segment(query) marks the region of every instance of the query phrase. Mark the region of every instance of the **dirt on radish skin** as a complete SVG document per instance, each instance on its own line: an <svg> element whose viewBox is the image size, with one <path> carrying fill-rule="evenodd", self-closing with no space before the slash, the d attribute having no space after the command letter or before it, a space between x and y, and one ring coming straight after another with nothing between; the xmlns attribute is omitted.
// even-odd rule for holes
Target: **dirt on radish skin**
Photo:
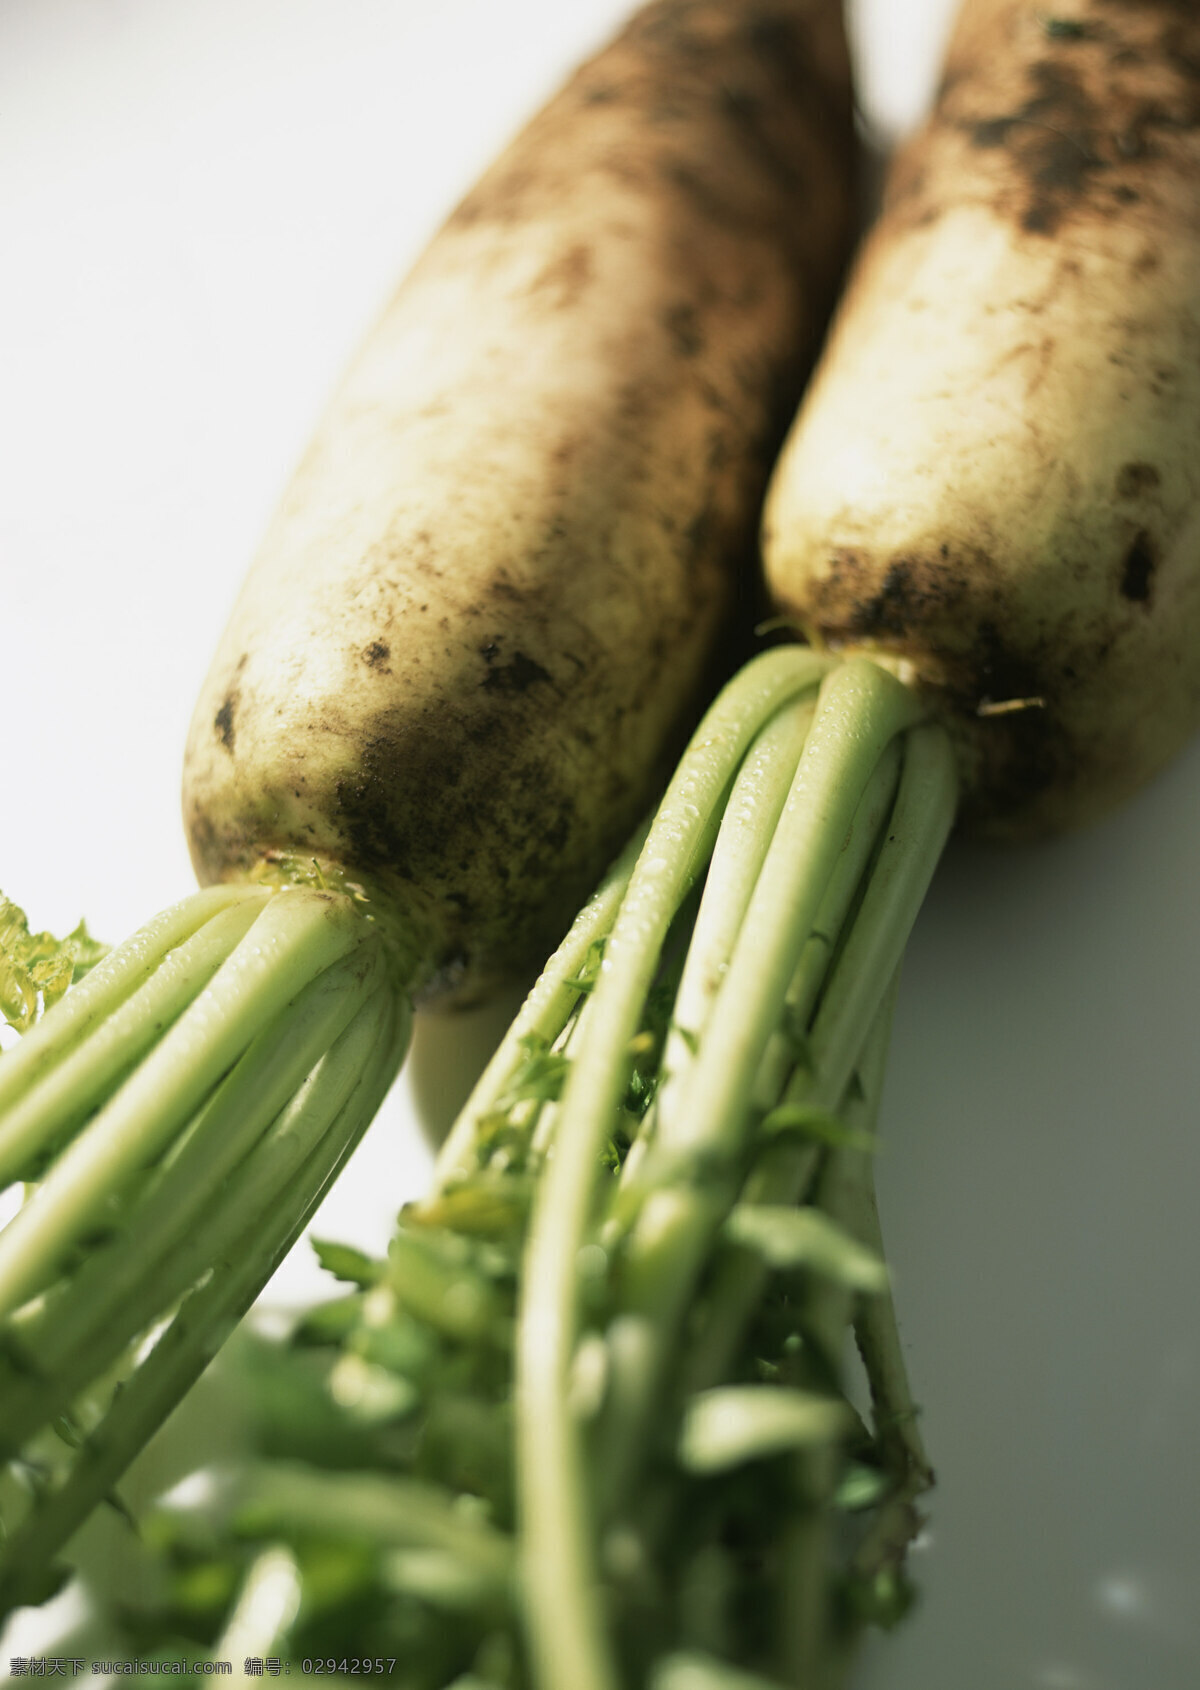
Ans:
<svg viewBox="0 0 1200 1690"><path fill-rule="evenodd" d="M1200 161L1200 20L1189 7L1093 0L1050 15L1015 0L971 0L958 21L934 113L891 170L882 215L859 260L826 356L773 480L763 536L771 593L819 645L905 659L943 704L967 779L963 823L992 837L1023 837L1078 825L1111 808L1164 765L1200 722L1200 477L1193 445L1200 431L1200 216L1195 187Z"/></svg>
<svg viewBox="0 0 1200 1690"><path fill-rule="evenodd" d="M734 601L736 566L749 560L765 480L842 268L852 230L855 151L841 7L830 0L752 0L694 5L662 0L577 75L464 200L398 293L338 394L253 568L198 704L188 746L184 804L193 855L202 881L243 876L264 853L285 849L349 865L393 897L431 954L424 995L464 994L541 952L648 802L696 707L718 632Z"/></svg>

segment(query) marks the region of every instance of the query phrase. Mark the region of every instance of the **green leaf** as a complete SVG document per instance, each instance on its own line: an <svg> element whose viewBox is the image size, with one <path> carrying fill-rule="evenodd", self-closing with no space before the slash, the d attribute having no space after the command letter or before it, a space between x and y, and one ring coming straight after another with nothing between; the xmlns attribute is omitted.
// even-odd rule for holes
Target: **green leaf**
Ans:
<svg viewBox="0 0 1200 1690"><path fill-rule="evenodd" d="M495 1596L494 1580L480 1574L479 1570L445 1550L433 1548L398 1549L387 1554L382 1562L382 1580L391 1590L409 1595L440 1609L471 1612Z"/></svg>
<svg viewBox="0 0 1200 1690"><path fill-rule="evenodd" d="M384 1425L407 1416L420 1405L420 1391L412 1381L355 1353L343 1354L330 1372L329 1391L335 1402L358 1424L368 1426Z"/></svg>
<svg viewBox="0 0 1200 1690"><path fill-rule="evenodd" d="M296 1547L296 1557L302 1573L305 1618L310 1624L324 1615L338 1616L356 1611L356 1607L374 1589L376 1574L376 1552L372 1544L353 1540L344 1535L330 1539L313 1530L300 1533L301 1541ZM288 1533L269 1535L287 1538Z"/></svg>
<svg viewBox="0 0 1200 1690"><path fill-rule="evenodd" d="M794 1449L809 1448L839 1440L853 1425L853 1416L842 1401L801 1390L763 1385L717 1387L696 1395L686 1407L678 1451L683 1467L694 1473L715 1473Z"/></svg>
<svg viewBox="0 0 1200 1690"><path fill-rule="evenodd" d="M171 1606L190 1616L218 1618L234 1596L240 1579L240 1570L232 1559L207 1557L171 1570L169 1590Z"/></svg>
<svg viewBox="0 0 1200 1690"><path fill-rule="evenodd" d="M900 1624L911 1610L916 1600L916 1589L899 1569L886 1568L870 1576L853 1575L847 1580L846 1591L852 1611L858 1620L890 1631Z"/></svg>
<svg viewBox="0 0 1200 1690"><path fill-rule="evenodd" d="M711 1655L697 1651L685 1651L661 1657L653 1669L650 1678L650 1690L779 1690L775 1682L733 1666Z"/></svg>
<svg viewBox="0 0 1200 1690"><path fill-rule="evenodd" d="M84 1446L85 1438L81 1429L70 1413L64 1413L52 1420L52 1429L61 1442L73 1450L79 1450Z"/></svg>
<svg viewBox="0 0 1200 1690"><path fill-rule="evenodd" d="M520 1102L556 1101L560 1095L570 1064L570 1059L564 1054L550 1050L539 1036L531 1034L523 1037L520 1041L527 1053L513 1073L508 1089L499 1107L503 1109L510 1109Z"/></svg>
<svg viewBox="0 0 1200 1690"><path fill-rule="evenodd" d="M73 1576L73 1569L60 1563L52 1563L45 1566L36 1566L23 1565L19 1570L15 1583L21 1605L38 1606L48 1602L60 1593Z"/></svg>
<svg viewBox="0 0 1200 1690"><path fill-rule="evenodd" d="M506 1628L491 1632L483 1638L472 1665L471 1673L457 1685L454 1690L464 1690L468 1685L473 1690L514 1690L523 1679L512 1635Z"/></svg>
<svg viewBox="0 0 1200 1690"><path fill-rule="evenodd" d="M830 1112L811 1105L799 1104L781 1104L764 1116L761 1129L766 1134L777 1134L791 1132L831 1148L872 1151L878 1146L874 1136L845 1126L837 1116Z"/></svg>
<svg viewBox="0 0 1200 1690"><path fill-rule="evenodd" d="M313 1238L312 1244L322 1268L340 1280L367 1288L381 1279L385 1265L352 1246Z"/></svg>
<svg viewBox="0 0 1200 1690"><path fill-rule="evenodd" d="M884 1498L891 1488L891 1480L877 1469L853 1462L848 1467L837 1489L835 1500L837 1506L848 1512L856 1512L872 1507Z"/></svg>
<svg viewBox="0 0 1200 1690"><path fill-rule="evenodd" d="M577 975L568 982L573 989L587 993L593 990L600 974L607 938L602 937L592 941L589 947L583 964Z"/></svg>
<svg viewBox="0 0 1200 1690"><path fill-rule="evenodd" d="M341 1343L359 1326L364 1298L359 1290L314 1305L307 1310L289 1336L289 1343L296 1347L317 1347Z"/></svg>
<svg viewBox="0 0 1200 1690"><path fill-rule="evenodd" d="M672 1029L693 1056L697 1054L699 1049L699 1036L696 1032L674 1022Z"/></svg>
<svg viewBox="0 0 1200 1690"><path fill-rule="evenodd" d="M13 1374L21 1378L40 1380L45 1377L35 1357L5 1322L0 1325L0 1363Z"/></svg>
<svg viewBox="0 0 1200 1690"><path fill-rule="evenodd" d="M506 1346L511 1342L511 1315L507 1299L498 1295L494 1285L477 1270L482 1264L467 1251L451 1253L446 1245L465 1242L450 1235L432 1232L426 1236L416 1231L401 1229L394 1234L389 1246L388 1279L398 1299L412 1315L455 1339L469 1342L479 1340Z"/></svg>
<svg viewBox="0 0 1200 1690"><path fill-rule="evenodd" d="M124 1522L136 1535L140 1535L140 1528L138 1520L129 1506L115 1490L110 1490L105 1496L103 1500L108 1507L121 1518Z"/></svg>
<svg viewBox="0 0 1200 1690"><path fill-rule="evenodd" d="M435 1366L438 1352L437 1339L429 1328L399 1310L379 1324L365 1324L354 1334L349 1346L354 1353L375 1364L418 1384L422 1382Z"/></svg>
<svg viewBox="0 0 1200 1690"><path fill-rule="evenodd" d="M724 1234L731 1242L757 1252L773 1269L807 1268L852 1290L875 1293L887 1289L888 1273L883 1261L817 1208L745 1203L736 1205L725 1223Z"/></svg>
<svg viewBox="0 0 1200 1690"><path fill-rule="evenodd" d="M497 1238L510 1237L522 1230L533 1196L533 1181L519 1173L497 1174L485 1171L448 1186L410 1209L406 1217L413 1224L434 1227L447 1227L459 1232Z"/></svg>
<svg viewBox="0 0 1200 1690"><path fill-rule="evenodd" d="M223 1362L228 1378L236 1371L239 1406L244 1405L256 1446L274 1454L340 1467L351 1465L361 1458L355 1436L356 1429L328 1393L326 1358L317 1351L285 1347L243 1331L225 1352Z"/></svg>
<svg viewBox="0 0 1200 1690"><path fill-rule="evenodd" d="M0 893L0 1015L20 1033L27 1032L39 1015L61 998L72 983L87 974L105 955L108 947L93 939L83 921L61 941L48 932L31 933L24 911Z"/></svg>

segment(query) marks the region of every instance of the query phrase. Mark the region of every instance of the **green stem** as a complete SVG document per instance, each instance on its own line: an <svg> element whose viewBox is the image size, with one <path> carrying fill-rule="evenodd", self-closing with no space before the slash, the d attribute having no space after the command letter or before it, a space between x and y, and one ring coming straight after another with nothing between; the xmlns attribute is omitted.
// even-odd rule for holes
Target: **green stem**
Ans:
<svg viewBox="0 0 1200 1690"><path fill-rule="evenodd" d="M949 739L942 727L923 723L906 736L904 769L894 810L853 924L834 962L828 984L814 1020L811 1037L816 1084L813 1101L835 1108L858 1058L863 1029L871 1024L896 970L952 828L958 800L957 772Z"/></svg>
<svg viewBox="0 0 1200 1690"><path fill-rule="evenodd" d="M52 1280L60 1262L103 1217L110 1200L135 1171L151 1162L193 1115L196 1108L265 1026L279 1016L300 986L347 953L369 931L355 905L345 898L323 893L284 891L267 899L248 934L212 976L210 988L179 1017L121 1087L63 1153L29 1201L0 1236L0 1315L13 1311ZM75 1101L65 1098L51 1075L52 1106L69 1114ZM45 1134L55 1134L59 1117L47 1106ZM102 1042L103 1029L78 1053L86 1061L92 1043ZM211 926L241 914L237 908L215 918ZM39 1094L32 1092L25 1102L32 1111ZM78 1081L85 1089L87 1072Z"/></svg>
<svg viewBox="0 0 1200 1690"><path fill-rule="evenodd" d="M262 1191L255 1192L249 1227L242 1212L229 1232L240 1231L216 1257L205 1243L200 1248L212 1271L189 1296L93 1431L58 1489L39 1501L0 1549L0 1612L20 1599L26 1570L44 1567L86 1515L103 1498L200 1373L264 1285L311 1216L383 1100L404 1049L407 1011L399 1012L390 988L378 990L316 1067L280 1120L278 1132L303 1151L315 1126L317 1142L264 1207Z"/></svg>
<svg viewBox="0 0 1200 1690"><path fill-rule="evenodd" d="M659 1123L657 1137L640 1173L641 1204L625 1244L620 1267L620 1311L610 1330L611 1380L602 1441L608 1508L622 1509L640 1466L662 1380L678 1343L682 1322L718 1228L734 1200L758 1075L819 913L825 905L866 795L877 791L877 769L895 735L911 724L920 709L912 695L888 674L863 660L852 660L832 672L822 685L814 721L710 1014L708 1030L687 1075L676 1116ZM857 1022L855 1055L871 1022L873 1011ZM845 1072L831 1101L837 1105L850 1073ZM873 984L879 994L889 974Z"/></svg>
<svg viewBox="0 0 1200 1690"><path fill-rule="evenodd" d="M580 1002L581 989L574 984L585 967L594 944L609 935L647 832L643 828L623 851L596 892L576 918L564 940L547 963L456 1120L439 1153L434 1172L431 1197L476 1169L476 1148L480 1123L497 1105L526 1053L526 1040L535 1036L550 1046L561 1033Z"/></svg>
<svg viewBox="0 0 1200 1690"><path fill-rule="evenodd" d="M394 1474L341 1472L326 1475L308 1466L285 1463L262 1464L239 1476L236 1517L242 1529L263 1536L291 1536L295 1534L339 1538L376 1549L429 1548L447 1551L500 1593L511 1594L515 1557L512 1539L458 1505L455 1493L428 1482Z"/></svg>
<svg viewBox="0 0 1200 1690"><path fill-rule="evenodd" d="M789 1690L774 1679L768 1679L757 1673L740 1670L722 1658L705 1652L690 1649L659 1658L647 1690ZM800 1690L813 1690L806 1682Z"/></svg>
<svg viewBox="0 0 1200 1690"><path fill-rule="evenodd" d="M745 756L726 804L705 881L703 895L686 952L660 1065L663 1074L652 1108L632 1144L621 1171L619 1188L627 1193L635 1189L660 1120L673 1114L730 957L736 936L793 779L813 717L814 699L806 696L792 703L766 723ZM612 1216L601 1241L609 1244L621 1234L620 1218Z"/></svg>
<svg viewBox="0 0 1200 1690"><path fill-rule="evenodd" d="M715 1002L774 832L790 790L812 724L815 701L806 697L790 705L766 725L746 756L725 809L680 982L663 1057L664 1078L655 1103L655 1120L667 1122L662 1131L669 1139L681 1091ZM640 1162L626 1163L625 1178L631 1178ZM648 1135L638 1141L639 1151L649 1142Z"/></svg>
<svg viewBox="0 0 1200 1690"><path fill-rule="evenodd" d="M836 950L843 939L870 863L879 850L881 835L893 811L908 736L899 736L888 745L866 787L849 834L835 864L813 928L805 944L785 1001L785 1023L769 1040L755 1082L755 1104L769 1110L776 1103L797 1063L797 1036L808 1046L811 1062L811 1017L827 981Z"/></svg>
<svg viewBox="0 0 1200 1690"><path fill-rule="evenodd" d="M843 1463L841 1447L833 1443L798 1457L798 1474L804 1501L780 1546L780 1583L777 1618L780 1641L780 1670L785 1682L814 1686L814 1690L833 1690L829 1674L834 1664L830 1583L833 1562L831 1541L833 1499ZM839 1378L855 1297L844 1284L815 1273L807 1279L802 1323L806 1341L818 1351L813 1388L821 1389L826 1368ZM872 1139L876 1129L898 978L894 977L879 1008L855 1072L855 1095L843 1105L842 1117L848 1133L860 1142ZM863 1181L870 1182L870 1152L854 1143L832 1147L826 1154L812 1201L830 1218L845 1225Z"/></svg>
<svg viewBox="0 0 1200 1690"><path fill-rule="evenodd" d="M918 1408L911 1391L898 1331L894 1300L889 1290L863 1303L855 1322L856 1339L870 1388L877 1438L887 1463L907 1493L914 1497L934 1484L933 1470L919 1431ZM882 1258L884 1250L873 1183L863 1185L853 1217L857 1236Z"/></svg>
<svg viewBox="0 0 1200 1690"><path fill-rule="evenodd" d="M249 1657L269 1658L278 1650L294 1619L302 1593L302 1573L294 1555L283 1545L275 1544L256 1557L243 1582L236 1604L212 1650L212 1659L241 1663Z"/></svg>
<svg viewBox="0 0 1200 1690"><path fill-rule="evenodd" d="M266 1181L255 1171L267 1157L255 1155L255 1146L311 1070L385 978L383 947L372 944L365 960L357 952L326 970L286 1010L286 1039L274 1022L258 1036L127 1210L115 1240L90 1253L71 1280L11 1319L10 1339L29 1360L29 1369L0 1393L0 1441L12 1448L68 1405L77 1391L111 1364L130 1341L186 1291L209 1253L222 1249L236 1217L257 1199L269 1203L285 1175L276 1166ZM263 1150L278 1142L271 1133Z"/></svg>
<svg viewBox="0 0 1200 1690"><path fill-rule="evenodd" d="M166 955L154 972L105 1019L89 1016L83 1029L64 1013L75 1005L70 993L28 1035L42 1034L41 1053L47 1063L58 1055L53 1066L44 1066L9 1109L0 1132L0 1187L27 1174L32 1163L68 1139L95 1108L105 1101L187 1007L205 990L264 908L268 894L240 899L222 908ZM65 1048L58 1050L60 1028ZM13 1054L24 1055L24 1043ZM95 975L81 983L81 992Z"/></svg>
<svg viewBox="0 0 1200 1690"><path fill-rule="evenodd" d="M51 1069L57 1070L73 1049L145 984L167 956L219 913L239 903L259 906L269 894L263 888L241 885L218 885L194 894L158 915L127 942L109 954L55 1006L52 1014L33 1026L0 1065L0 1113L12 1110L17 1101ZM6 1142L9 1125L7 1118L0 1143Z"/></svg>
<svg viewBox="0 0 1200 1690"><path fill-rule="evenodd" d="M825 665L811 654L787 649L766 654L742 671L709 713L677 771L641 855L611 935L563 1098L554 1150L535 1202L523 1267L517 1355L517 1461L523 1536L526 1613L536 1680L547 1690L615 1690L617 1675L602 1614L580 1431L569 1404L570 1371L579 1327L577 1259L591 1216L601 1150L626 1081L625 1053L634 1034L669 925L713 844L714 820L748 746L769 716L811 687Z"/></svg>
<svg viewBox="0 0 1200 1690"><path fill-rule="evenodd" d="M785 998L864 791L890 739L917 720L921 709L913 694L884 671L863 659L851 659L832 671L823 684L813 725L783 814L775 832L713 1011L710 1032L692 1070L677 1129L662 1146L726 1158L738 1154L755 1078L772 1031L779 1023Z"/></svg>
<svg viewBox="0 0 1200 1690"><path fill-rule="evenodd" d="M524 1116L529 1135L528 1168L533 1176L543 1167L551 1149L557 1128L559 1105L553 1098L538 1101L530 1100L516 1106L512 1118L516 1122ZM552 1047L555 1054L571 1060L577 1048L582 1016L578 1013L556 1038Z"/></svg>
<svg viewBox="0 0 1200 1690"><path fill-rule="evenodd" d="M798 1068L783 1093L783 1102L829 1110L839 1107L860 1051L864 1028L870 1026L898 969L905 944L944 846L954 812L957 786L952 758L942 730L922 725L906 735L904 768L895 802L851 926L838 948L808 1039L808 1063ZM700 1390L720 1380L737 1348L746 1322L761 1296L767 1274L759 1258L738 1251L719 1264L704 1330L694 1338L684 1363L687 1389ZM797 1143L765 1145L747 1182L747 1195L760 1202L791 1203L798 1200L817 1166L818 1146Z"/></svg>
<svg viewBox="0 0 1200 1690"><path fill-rule="evenodd" d="M884 1465L892 1476L894 1487L883 1502L853 1558L853 1570L868 1581L898 1568L922 1524L916 1500L934 1484L934 1475L919 1429L918 1411L907 1374L892 1295L888 1290L861 1303L854 1324L855 1336L870 1387L875 1437ZM853 1205L850 1218L858 1237L882 1259L883 1243L873 1182L868 1176L851 1194Z"/></svg>
<svg viewBox="0 0 1200 1690"><path fill-rule="evenodd" d="M679 1237L670 1224L662 1225L664 1264L661 1273L649 1257L645 1264L657 1303L619 1316L608 1335L613 1357L608 1407L601 1434L599 1464L605 1475L606 1509L614 1513L622 1506L641 1457L627 1430L640 1419L657 1386L662 1326L671 1331L681 1318L689 1284L674 1273ZM901 752L894 741L885 751L866 786L850 832L837 859L818 914L816 927L806 942L786 1000L789 1023L805 1027L829 967L830 957L894 801ZM720 1382L766 1280L759 1257L743 1252L727 1252L717 1261L712 1317L692 1339L682 1363L692 1391ZM782 1191L786 1201L796 1201L815 1172L821 1154L818 1144L785 1137L761 1149L741 1195L744 1201L773 1201L772 1193ZM796 1060L794 1040L781 1030L769 1043L755 1088L765 1109L777 1101ZM714 1217L690 1192L675 1195L678 1226L698 1229L697 1245L702 1249ZM780 767L781 791L758 795L765 829L773 828L791 784L791 772ZM771 838L742 841L750 867L760 868ZM704 896L723 896L724 887L710 877ZM667 1202L659 1201L659 1221L669 1221ZM619 1214L609 1226L620 1233ZM741 898L738 912L743 913L749 898Z"/></svg>

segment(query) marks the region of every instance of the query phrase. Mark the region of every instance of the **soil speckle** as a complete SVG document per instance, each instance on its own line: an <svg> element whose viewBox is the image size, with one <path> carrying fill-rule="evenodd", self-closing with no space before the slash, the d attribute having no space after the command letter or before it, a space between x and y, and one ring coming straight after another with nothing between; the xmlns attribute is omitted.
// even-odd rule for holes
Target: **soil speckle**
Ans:
<svg viewBox="0 0 1200 1690"><path fill-rule="evenodd" d="M1154 571L1157 563L1157 554L1152 537L1143 529L1138 531L1123 560L1120 587L1121 595L1131 602L1148 605L1151 598Z"/></svg>
<svg viewBox="0 0 1200 1690"><path fill-rule="evenodd" d="M594 270L593 252L586 244L578 243L570 247L544 267L533 284L534 291L550 295L555 306L568 309L575 305L592 281Z"/></svg>
<svg viewBox="0 0 1200 1690"><path fill-rule="evenodd" d="M506 694L522 694L538 683L552 684L552 677L543 666L523 652L517 651L507 663L497 663L499 644L493 640L479 649L488 667L483 683L484 691Z"/></svg>
<svg viewBox="0 0 1200 1690"><path fill-rule="evenodd" d="M671 307L663 313L663 324L671 340L672 346L681 358L691 359L704 349L704 337L698 313L693 305L685 302Z"/></svg>
<svg viewBox="0 0 1200 1690"><path fill-rule="evenodd" d="M1117 497L1124 499L1136 498L1157 489L1161 483L1160 473L1154 465L1135 460L1124 465L1118 473L1115 484Z"/></svg>
<svg viewBox="0 0 1200 1690"><path fill-rule="evenodd" d="M1033 87L1027 99L1013 112L976 121L968 127L972 144L982 150L1005 148L1024 184L1027 197L1020 224L1028 233L1053 234L1071 208L1083 198L1091 176L1106 166L1097 149L1096 113L1077 73L1049 59L1032 65L1030 74Z"/></svg>
<svg viewBox="0 0 1200 1690"><path fill-rule="evenodd" d="M237 693L230 691L214 717L214 730L221 743L230 754L234 752L235 740L234 718L237 700Z"/></svg>

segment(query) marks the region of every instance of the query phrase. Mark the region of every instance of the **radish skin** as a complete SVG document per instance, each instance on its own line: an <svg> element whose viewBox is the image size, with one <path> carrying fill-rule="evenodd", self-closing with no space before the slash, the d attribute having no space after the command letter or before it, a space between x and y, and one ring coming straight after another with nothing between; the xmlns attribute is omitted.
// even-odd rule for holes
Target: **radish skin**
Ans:
<svg viewBox="0 0 1200 1690"><path fill-rule="evenodd" d="M842 264L852 215L849 73L839 7L830 0L660 0L575 76L464 200L395 297L333 402L247 581L197 705L186 756L183 808L200 879L242 878L272 850L314 855L373 878L428 954L423 997L467 994L543 950L644 808L695 705L718 628L734 601L734 561L748 556L767 473Z"/></svg>
<svg viewBox="0 0 1200 1690"><path fill-rule="evenodd" d="M972 0L960 15L935 111L892 168L882 214L859 258L824 359L772 480L762 540L772 596L818 646L902 659L937 702L953 731L965 780L962 822L993 837L1018 838L1074 827L1108 810L1151 776L1182 746L1200 720L1200 464L1200 218L1194 189L1200 167L1200 17L1178 5L1079 0L1048 10L1028 0Z"/></svg>

